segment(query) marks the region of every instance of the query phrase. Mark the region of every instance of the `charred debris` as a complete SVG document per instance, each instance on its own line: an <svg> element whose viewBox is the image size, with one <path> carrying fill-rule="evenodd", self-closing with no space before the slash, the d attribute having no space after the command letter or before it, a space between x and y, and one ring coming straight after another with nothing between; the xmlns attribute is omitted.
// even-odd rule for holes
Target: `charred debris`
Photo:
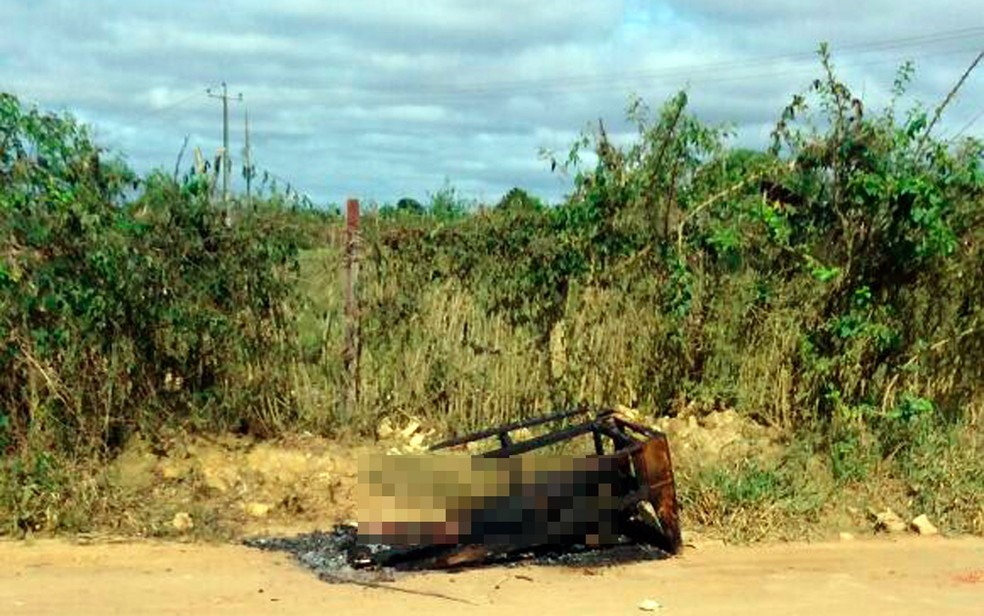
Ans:
<svg viewBox="0 0 984 616"><path fill-rule="evenodd" d="M467 531L435 541L408 541L407 528L399 523L387 524L385 531L361 536L356 525L339 525L330 531L285 538L252 538L245 543L255 548L288 552L327 582L385 582L410 572L452 571L485 566L514 566L522 563L592 567L668 558L681 550L681 539L674 476L666 435L630 420L613 410L578 409L499 426L432 445L431 451L463 450L493 438L499 446L472 457L508 459L580 438L591 438L594 452L580 460L597 472L569 474L562 482L553 478L537 486L526 486L501 499L492 499L477 510L466 511ZM553 425L562 426L525 440L516 440L513 434Z"/></svg>

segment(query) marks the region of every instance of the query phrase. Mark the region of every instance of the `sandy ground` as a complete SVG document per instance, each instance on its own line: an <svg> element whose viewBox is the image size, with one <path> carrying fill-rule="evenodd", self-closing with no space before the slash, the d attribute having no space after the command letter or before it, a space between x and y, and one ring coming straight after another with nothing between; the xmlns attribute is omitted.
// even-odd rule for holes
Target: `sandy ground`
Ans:
<svg viewBox="0 0 984 616"><path fill-rule="evenodd" d="M488 569L455 574L433 573L402 580L394 588L440 594L446 598L383 589L325 584L284 556L241 547L149 542L78 545L64 541L0 542L0 614L376 614L567 614L640 614L639 602L649 598L661 605L654 611L667 614L894 614L984 614L984 538L953 539L908 537L820 544L787 544L741 548L710 545L688 550L673 560L619 567L598 572L530 566L513 569Z"/></svg>

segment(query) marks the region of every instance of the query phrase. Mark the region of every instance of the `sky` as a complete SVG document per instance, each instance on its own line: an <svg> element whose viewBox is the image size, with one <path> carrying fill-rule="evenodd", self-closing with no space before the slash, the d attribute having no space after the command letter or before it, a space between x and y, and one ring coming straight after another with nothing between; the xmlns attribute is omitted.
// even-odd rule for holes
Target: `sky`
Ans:
<svg viewBox="0 0 984 616"><path fill-rule="evenodd" d="M492 204L515 185L554 202L571 189L571 180L551 170L542 150L566 151L580 133L601 118L620 141L632 138L624 113L632 95L655 107L686 87L694 113L707 122L734 126L738 145L761 146L784 105L821 73L815 52L820 42L829 42L838 72L872 109L885 101L898 65L910 59L917 68L909 96L932 107L941 101L984 46L984 14L979 0L760 0L751 4L724 0L428 0L396 1L234 0L218 2L175 0L0 0L0 89L47 110L68 112L93 127L97 142L122 154L137 172L173 168L187 137L182 169L189 167L195 147L211 159L222 144L222 101L205 93L227 83L230 95L243 95L229 104L233 188L240 191L245 112L249 111L251 154L258 169L318 203L340 203L351 197L380 204L408 196L423 201L449 184L464 198ZM984 68L973 72L939 124L939 136L984 134Z"/></svg>

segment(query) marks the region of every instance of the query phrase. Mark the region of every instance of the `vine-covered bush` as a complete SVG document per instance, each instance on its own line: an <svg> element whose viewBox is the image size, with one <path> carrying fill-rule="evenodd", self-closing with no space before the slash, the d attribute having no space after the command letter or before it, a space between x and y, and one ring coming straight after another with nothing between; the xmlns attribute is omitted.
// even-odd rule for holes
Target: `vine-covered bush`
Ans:
<svg viewBox="0 0 984 616"><path fill-rule="evenodd" d="M930 112L917 105L904 114L896 109L913 71L908 65L899 70L892 103L884 110L869 111L836 76L825 47L821 50L823 76L780 113L771 148L758 152L730 147L728 130L706 126L689 112L683 92L652 114L641 101L631 105L629 117L638 127L637 140L622 148L612 145L603 126L579 140L565 157L552 163L574 176L573 193L561 204L548 208L513 190L498 206L449 222L420 209L400 219L383 219L375 229L376 262L400 273L401 288L378 304L382 311L399 297L407 327L420 315L412 300L441 280L463 285L487 312L528 336L541 360L524 370L543 389L542 401L640 404L657 412L670 412L681 398L735 407L762 420L791 428L822 423L843 431L850 426L893 426L916 415L951 421L980 406L984 340L980 327L984 264L980 250L984 195L981 141L970 138L951 144L930 133ZM550 371L551 339L566 334L567 374ZM372 349L375 332L392 344L400 319L371 332L365 343ZM607 344L586 341L608 327L622 332ZM585 384L602 372L609 384L592 389ZM421 407L398 410L427 414L426 401Z"/></svg>
<svg viewBox="0 0 984 616"><path fill-rule="evenodd" d="M242 421L263 423L265 409L290 407L283 376L264 368L280 350L291 348L283 335L290 325L296 245L287 228L278 223L276 208L233 208L231 212L213 206L195 176L179 181L157 173L141 181L118 159L109 159L75 120L25 108L11 95L0 95L0 441L5 447L84 451L116 447L134 428L156 426L173 419L190 418L212 426L229 426Z"/></svg>

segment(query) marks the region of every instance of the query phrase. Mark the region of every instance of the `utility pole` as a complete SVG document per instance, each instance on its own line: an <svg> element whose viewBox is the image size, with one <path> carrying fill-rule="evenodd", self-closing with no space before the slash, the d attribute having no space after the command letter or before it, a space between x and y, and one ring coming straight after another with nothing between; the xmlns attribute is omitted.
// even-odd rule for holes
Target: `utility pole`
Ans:
<svg viewBox="0 0 984 616"><path fill-rule="evenodd" d="M229 174L231 167L231 161L229 157L229 146L228 107L229 97L227 91L227 84L223 81L221 94L213 93L211 89L207 90L208 96L222 100L223 108L223 150L222 154L223 162L223 201L228 201L228 192ZM234 100L242 102L243 98L241 92Z"/></svg>
<svg viewBox="0 0 984 616"><path fill-rule="evenodd" d="M246 191L246 196L247 206L251 205L251 183L253 172L251 161L250 139L249 126L249 118L248 107L245 107L244 119L244 129L245 133L244 138L245 144L244 151L245 169Z"/></svg>

